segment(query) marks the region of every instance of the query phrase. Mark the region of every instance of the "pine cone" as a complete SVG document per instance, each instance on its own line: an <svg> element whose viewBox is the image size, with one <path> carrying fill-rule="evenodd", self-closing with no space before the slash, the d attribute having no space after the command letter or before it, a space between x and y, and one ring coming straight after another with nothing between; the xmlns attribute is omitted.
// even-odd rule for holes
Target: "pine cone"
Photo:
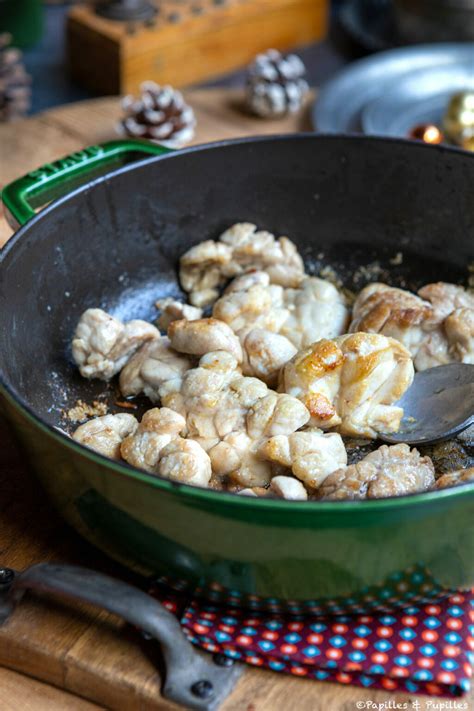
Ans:
<svg viewBox="0 0 474 711"><path fill-rule="evenodd" d="M0 122L10 121L26 114L30 106L31 90L30 86L31 80L22 63L22 53L17 49L9 46L11 41L11 36L5 32L0 35Z"/></svg>
<svg viewBox="0 0 474 711"><path fill-rule="evenodd" d="M295 113L301 108L303 100L309 88L305 78L306 71L302 60L295 54L283 55L275 49L269 49L265 53L257 55L253 63L248 69L247 86L247 102L250 109L256 114L263 117L274 117L281 116L287 113Z"/></svg>
<svg viewBox="0 0 474 711"><path fill-rule="evenodd" d="M179 147L192 140L196 123L193 109L185 102L181 93L170 86L161 86L149 81L142 84L140 88L140 98L136 99L132 96L123 97L122 104L125 114L118 127L119 131L133 137L146 138L169 147Z"/></svg>

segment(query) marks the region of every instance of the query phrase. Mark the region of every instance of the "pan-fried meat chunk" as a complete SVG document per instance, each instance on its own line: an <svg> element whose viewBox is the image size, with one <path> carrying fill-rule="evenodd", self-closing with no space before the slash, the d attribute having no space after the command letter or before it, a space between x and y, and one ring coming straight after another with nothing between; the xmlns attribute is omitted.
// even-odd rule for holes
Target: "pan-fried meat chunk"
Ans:
<svg viewBox="0 0 474 711"><path fill-rule="evenodd" d="M188 371L182 381L168 381L158 388L162 404L182 414L186 417L189 410L193 411L190 422L196 420L196 426L193 430L193 438L198 438L206 450L219 440L212 420L213 408L217 408L220 398L220 391L228 388L229 383L240 371L239 365L233 355L225 351L215 351L207 354L201 358L197 366ZM258 391L266 391L266 386L260 381L253 379L255 393L254 398L258 397ZM225 423L226 416L218 408L215 413L218 421L222 418ZM232 411L231 416L232 421L236 418L240 422L236 411ZM233 424L227 431L231 431Z"/></svg>
<svg viewBox="0 0 474 711"><path fill-rule="evenodd" d="M228 324L239 338L244 350L243 374L259 376L269 385L274 385L281 367L296 353L296 349L323 337L334 337L344 332L348 319L348 313L342 296L333 285L318 278L308 277L303 280L298 288L285 288L270 283L268 274L260 271L238 277L231 283L224 294L215 304L213 310L214 317Z"/></svg>
<svg viewBox="0 0 474 711"><path fill-rule="evenodd" d="M455 361L455 358L450 355L450 347L443 325L433 329L422 341L414 359L414 364L417 371L422 371L430 368L448 364Z"/></svg>
<svg viewBox="0 0 474 711"><path fill-rule="evenodd" d="M214 318L206 318L192 321L182 320L174 321L169 325L168 334L172 348L182 353L202 356L207 353L220 350L230 352L240 363L242 359L242 349L238 339L228 325Z"/></svg>
<svg viewBox="0 0 474 711"><path fill-rule="evenodd" d="M186 421L181 415L167 408L152 408L145 413L138 428L123 441L120 449L122 457L132 465L160 475L177 482L192 484L199 486L207 486L211 477L211 465L209 457L199 444L191 440L187 440L179 435L186 430Z"/></svg>
<svg viewBox="0 0 474 711"><path fill-rule="evenodd" d="M283 287L269 284L269 276L264 272L253 272L237 278L230 284L223 297L216 302L213 312L214 317L227 324L237 334L243 349L243 374L260 377L269 385L276 384L280 368L296 353L296 349L288 338L277 333L283 323L289 316L289 311L282 305Z"/></svg>
<svg viewBox="0 0 474 711"><path fill-rule="evenodd" d="M426 337L426 328L433 328L434 314L431 304L412 293L402 289L391 287L381 283L372 283L367 286L359 293L353 306L352 320L349 328L350 332L365 332L380 333L389 337L395 338L405 345L415 357L421 343Z"/></svg>
<svg viewBox="0 0 474 711"><path fill-rule="evenodd" d="M159 398L159 388L169 381L173 381L178 389L184 373L194 365L194 360L173 350L169 340L165 335L144 344L137 353L135 353L121 372L119 382L122 394L126 397L136 396L141 393L145 395L153 402L157 402Z"/></svg>
<svg viewBox="0 0 474 711"><path fill-rule="evenodd" d="M163 404L184 413L187 419L188 430L191 437L216 443L227 434L234 431L243 431L245 427L245 417L247 410L256 400L267 392L266 386L256 379L243 379L236 360L229 352L219 351L206 354L200 359L198 367L188 370L178 391L171 387L162 388L160 392Z"/></svg>
<svg viewBox="0 0 474 711"><path fill-rule="evenodd" d="M158 472L163 477L182 483L191 484L196 486L205 487L208 485L212 474L211 464L209 456L199 444L191 439L176 438L163 448L159 465Z"/></svg>
<svg viewBox="0 0 474 711"><path fill-rule="evenodd" d="M290 314L280 330L281 334L286 336L297 348L302 348L322 338L333 338L346 332L349 319L349 313L343 296L332 283L316 277L306 277L298 288L284 290L284 303Z"/></svg>
<svg viewBox="0 0 474 711"><path fill-rule="evenodd" d="M265 271L269 274L271 282L285 286L296 286L304 276L304 266L303 261L294 244L286 237L275 238L273 234L263 230L257 231L256 225L249 223L237 223L223 233L219 239L231 248L233 261L239 268L239 273L251 270L260 270Z"/></svg>
<svg viewBox="0 0 474 711"><path fill-rule="evenodd" d="M95 418L79 426L72 435L73 439L107 457L114 459L120 459L120 447L122 442L126 437L135 432L138 426L138 422L133 415L125 413L111 414Z"/></svg>
<svg viewBox="0 0 474 711"><path fill-rule="evenodd" d="M134 320L124 323L100 309L88 309L82 314L75 331L72 343L72 354L82 376L88 378L98 378L102 380L108 380L121 370L130 358L143 343L159 337L159 331L151 324L141 320Z"/></svg>
<svg viewBox="0 0 474 711"><path fill-rule="evenodd" d="M252 328L257 327L279 333L290 314L284 303L285 289L278 285L270 284L270 278L267 273L261 271L251 273L235 279L229 286L221 298L216 301L213 308L213 316L229 325L236 334L246 333Z"/></svg>
<svg viewBox="0 0 474 711"><path fill-rule="evenodd" d="M270 278L266 271L252 270L234 278L227 286L224 291L224 295L236 291L247 291L252 287L258 285L262 285L266 287L270 284ZM273 285L278 293L282 293L282 288L278 285Z"/></svg>
<svg viewBox="0 0 474 711"><path fill-rule="evenodd" d="M332 283L315 277L305 277L297 288L284 288L270 283L268 275L261 271L234 279L222 297L216 301L213 310L213 316L227 323L242 340L249 330L256 327L284 335L298 349L322 338L332 338L344 333L348 323L348 312L343 296Z"/></svg>
<svg viewBox="0 0 474 711"><path fill-rule="evenodd" d="M262 487L256 487L250 488L238 489L235 493L245 496L254 497L268 497L271 493L269 489Z"/></svg>
<svg viewBox="0 0 474 711"><path fill-rule="evenodd" d="M438 282L422 287L418 292L420 296L430 302L433 308L435 325L430 331L422 343L415 357L415 367L420 370L454 362L474 363L474 294L457 285L442 282Z"/></svg>
<svg viewBox="0 0 474 711"><path fill-rule="evenodd" d="M474 482L474 467L470 467L470 468L458 470L446 473L437 479L435 488L438 489L455 486L466 483Z"/></svg>
<svg viewBox="0 0 474 711"><path fill-rule="evenodd" d="M279 393L269 390L265 396L260 398L249 408L246 419L247 431L252 438L269 437L288 434L302 427L310 418L306 408L295 398L283 393Z"/></svg>
<svg viewBox="0 0 474 711"><path fill-rule="evenodd" d="M229 278L235 275L235 267L232 263L232 250L228 245L210 240L206 240L191 248L181 257L179 275L181 285L184 291L188 292L191 304L197 307L203 307L213 302L218 296L218 288Z"/></svg>
<svg viewBox="0 0 474 711"><path fill-rule="evenodd" d="M129 463L136 467L155 472L159 459L161 450L175 437L185 431L186 427L185 419L178 413L165 407L163 408L153 408L145 412L140 423L135 431L125 438L121 445L121 456Z"/></svg>
<svg viewBox="0 0 474 711"><path fill-rule="evenodd" d="M213 471L220 477L229 476L232 484L248 488L265 487L270 483L273 473L272 465L260 457L258 453L260 440L255 441L244 431L230 433L209 450Z"/></svg>
<svg viewBox="0 0 474 711"><path fill-rule="evenodd" d="M439 326L430 333L422 343L415 358L415 365L418 371L457 361L474 365L474 309L466 308L459 308L450 313Z"/></svg>
<svg viewBox="0 0 474 711"><path fill-rule="evenodd" d="M307 486L313 489L319 487L329 474L347 465L347 454L344 444L340 435L336 433L323 433L320 429L314 428L286 435L277 435L264 442L260 449L260 454L269 460L288 468L292 469L293 474Z"/></svg>
<svg viewBox="0 0 474 711"><path fill-rule="evenodd" d="M397 432L403 413L402 408L394 406L412 382L414 374L413 364L409 353L401 343L396 340L379 334L356 333L341 336L333 340L321 340L301 351L283 368L280 389L302 400L311 414L311 424L324 430L336 427L341 434L376 438L378 432Z"/></svg>
<svg viewBox="0 0 474 711"><path fill-rule="evenodd" d="M444 328L449 345L449 354L457 361L469 364L474 364L474 309L466 308L460 308L453 311L444 321Z"/></svg>
<svg viewBox="0 0 474 711"><path fill-rule="evenodd" d="M190 321L200 319L203 314L203 310L190 305L173 298L169 297L155 301L155 305L161 312L161 314L157 321L157 324L160 329L166 332L170 324L174 321L184 319Z"/></svg>
<svg viewBox="0 0 474 711"><path fill-rule="evenodd" d="M219 289L228 279L252 270L266 271L273 283L289 286L297 286L305 274L302 260L294 244L286 237L275 238L270 232L258 231L255 225L250 223L237 223L223 233L218 241L208 240L190 249L180 259L180 279L183 289L190 293L190 302L195 306L201 307L209 304L217 298Z"/></svg>
<svg viewBox="0 0 474 711"><path fill-rule="evenodd" d="M307 500L308 496L307 491L298 479L292 477L281 475L273 477L270 484L270 491L282 498L289 500Z"/></svg>
<svg viewBox="0 0 474 711"><path fill-rule="evenodd" d="M433 308L437 321L442 321L454 311L461 308L474 309L474 294L460 286L443 282L437 282L423 286L418 292L420 297L430 302Z"/></svg>
<svg viewBox="0 0 474 711"><path fill-rule="evenodd" d="M277 384L280 369L296 354L297 349L286 337L264 329L254 328L249 331L243 340L243 364L242 369L244 374L258 377L268 385L273 386Z"/></svg>
<svg viewBox="0 0 474 711"><path fill-rule="evenodd" d="M429 284L420 289L417 296L407 291L390 287L384 284L370 284L362 290L355 301L350 331L363 331L379 333L395 338L404 344L410 351L414 360L415 368L420 371L432 367L458 361L469 363L474 363L474 296L460 286L439 282L433 284Z"/></svg>
<svg viewBox="0 0 474 711"><path fill-rule="evenodd" d="M229 352L219 351L204 355L199 362L199 366L185 373L181 386L177 391L169 383L160 389L162 404L180 412L186 419L188 437L197 441L209 452L214 472L220 476L231 475L233 481L241 486L248 487L267 485L271 478L272 466L258 455L259 446L264 439L279 434L289 434L304 425L309 417L308 411L300 401L287 395L270 391L263 382L255 378L242 376L236 359Z"/></svg>
<svg viewBox="0 0 474 711"><path fill-rule="evenodd" d="M372 452L363 459L355 464L339 469L328 476L318 490L318 495L325 500L360 499L370 499L416 493L429 490L434 485L434 467L429 457L421 457L416 449L411 450L406 444L398 444L393 446L384 445Z"/></svg>

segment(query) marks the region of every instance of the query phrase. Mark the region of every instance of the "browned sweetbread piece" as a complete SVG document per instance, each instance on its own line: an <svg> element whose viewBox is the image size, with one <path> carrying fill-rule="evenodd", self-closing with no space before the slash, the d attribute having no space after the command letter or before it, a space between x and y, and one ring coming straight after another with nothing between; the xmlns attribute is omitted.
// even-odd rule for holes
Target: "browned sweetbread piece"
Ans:
<svg viewBox="0 0 474 711"><path fill-rule="evenodd" d="M155 305L161 312L157 322L159 328L166 333L169 326L173 321L185 319L186 320L196 320L202 318L203 314L203 310L171 297L166 297L155 302Z"/></svg>
<svg viewBox="0 0 474 711"><path fill-rule="evenodd" d="M349 321L349 310L346 304L345 296L329 281L315 277L306 277L297 288L286 288L284 294L284 303L290 314L280 331L281 335L286 335L296 347L301 348L321 338L332 338L347 332Z"/></svg>
<svg viewBox="0 0 474 711"><path fill-rule="evenodd" d="M421 457L416 449L411 450L405 443L392 446L383 445L355 464L340 469L331 474L326 478L316 493L322 500L369 499L398 496L428 491L434 484L434 467L429 457Z"/></svg>
<svg viewBox="0 0 474 711"><path fill-rule="evenodd" d="M135 432L124 439L121 445L121 455L128 463L177 482L190 484L202 487L207 487L211 478L211 463L208 455L202 447L196 442L180 435L186 431L186 421L181 415L167 408L152 408L145 413Z"/></svg>
<svg viewBox="0 0 474 711"><path fill-rule="evenodd" d="M175 438L186 431L186 423L184 418L178 413L165 407L161 408L156 407L145 412L137 428L121 442L121 454L124 459L135 467L156 472L161 450Z"/></svg>
<svg viewBox="0 0 474 711"><path fill-rule="evenodd" d="M180 384L169 381L160 391L162 404L182 414L186 421L187 436L199 442L210 455L214 474L228 478L234 483L242 487L267 486L273 473L271 462L265 461L258 451L263 441L278 434L289 434L303 426L309 418L309 413L300 401L287 395L274 393L260 380L242 375L237 361L233 355L226 351L209 352L201 358L197 367L187 371Z"/></svg>
<svg viewBox="0 0 474 711"><path fill-rule="evenodd" d="M244 488L240 488L236 486L233 492L243 496L255 497L264 498L273 498L273 492L268 488L262 487Z"/></svg>
<svg viewBox="0 0 474 711"><path fill-rule="evenodd" d="M306 490L301 482L293 477L282 475L278 475L273 477L270 483L270 492L276 495L277 497L289 500L308 500L308 495Z"/></svg>
<svg viewBox="0 0 474 711"><path fill-rule="evenodd" d="M182 320L171 322L168 331L172 347L178 351L189 354L200 355L219 350L224 350L234 355L239 362L245 375L255 375L268 384L276 384L280 368L293 356L296 350L286 338L275 333L256 328L249 331L241 342L238 337L227 324L217 318L207 318L191 321Z"/></svg>
<svg viewBox="0 0 474 711"><path fill-rule="evenodd" d="M179 352L187 354L201 356L213 351L226 351L233 355L240 364L243 357L240 341L228 325L215 318L205 318L191 321L185 320L172 321L168 329L168 334L172 348Z"/></svg>
<svg viewBox="0 0 474 711"><path fill-rule="evenodd" d="M154 408L145 413L140 424L133 415L123 413L95 418L77 428L73 435L73 439L103 455L116 460L123 459L134 466L176 481L203 487L208 486L211 476L211 463L208 455L197 442L185 439L179 435L186 429L185 419L177 413L166 408Z"/></svg>
<svg viewBox="0 0 474 711"><path fill-rule="evenodd" d="M470 467L470 468L458 470L443 474L443 475L436 480L435 489L439 489L456 486L465 483L474 482L474 467Z"/></svg>
<svg viewBox="0 0 474 711"><path fill-rule="evenodd" d="M256 327L278 333L289 316L289 312L284 303L283 295L285 290L281 285L271 283L269 275L263 271L251 271L232 280L225 290L223 294L215 303L213 307L213 317L225 322L236 333Z"/></svg>
<svg viewBox="0 0 474 711"><path fill-rule="evenodd" d="M87 378L98 378L102 380L108 380L121 370L134 353L146 342L159 337L159 331L150 323L140 320L134 320L124 323L101 309L92 308L85 311L80 318L75 331L72 342L72 351L73 357L82 375Z"/></svg>
<svg viewBox="0 0 474 711"><path fill-rule="evenodd" d="M408 291L379 283L370 284L361 291L354 304L350 332L363 331L379 333L395 338L404 344L411 353L417 370L421 370L457 361L468 363L474 362L474 295L463 287L442 282L425 285L418 291L418 296Z"/></svg>
<svg viewBox="0 0 474 711"><path fill-rule="evenodd" d="M239 338L243 349L243 373L261 378L269 385L276 385L280 368L303 346L323 337L333 337L345 332L348 322L348 310L343 296L331 283L315 277L305 277L298 287L290 288L270 283L270 277L266 272L256 271L238 277L232 281L220 299L213 306L213 316L229 325Z"/></svg>
<svg viewBox="0 0 474 711"><path fill-rule="evenodd" d="M345 334L333 340L323 339L302 350L283 368L279 389L301 400L312 414L310 424L324 430L336 428L341 434L374 438L380 433L397 432L403 413L402 408L394 405L408 388L413 380L414 370L410 352L398 341L380 334L366 333Z"/></svg>
<svg viewBox="0 0 474 711"><path fill-rule="evenodd" d="M344 296L331 282L315 277L305 276L297 287L285 287L271 282L267 272L257 271L236 278L230 284L222 296L214 303L213 316L227 323L242 340L251 328L259 328L271 331L284 336L298 349L322 338L332 338L346 332L349 320L349 313Z"/></svg>
<svg viewBox="0 0 474 711"><path fill-rule="evenodd" d="M448 344L448 354L450 359L469 364L474 364L474 309L465 308L455 309L443 322L444 330Z"/></svg>
<svg viewBox="0 0 474 711"><path fill-rule="evenodd" d="M437 320L442 321L454 311L461 308L474 308L474 294L470 291L461 286L444 282L435 282L424 286L419 289L418 293L420 297L428 301L432 306Z"/></svg>
<svg viewBox="0 0 474 711"><path fill-rule="evenodd" d="M310 428L287 435L277 435L270 438L261 445L259 452L268 460L287 468L310 490L318 488L327 477L336 470L347 465L347 453L341 436L336 433L325 433L321 430L316 428Z"/></svg>
<svg viewBox="0 0 474 711"><path fill-rule="evenodd" d="M243 355L242 370L244 375L254 376L259 378L272 388L277 385L280 370L295 354L297 350L285 336L261 328L251 328L241 339Z"/></svg>
<svg viewBox="0 0 474 711"><path fill-rule="evenodd" d="M416 295L406 290L389 286L382 283L372 283L365 287L358 295L353 305L352 319L350 326L350 332L369 332L378 333L395 338L404 344L414 356L426 334L424 329L427 323L434 323L434 311L430 303Z"/></svg>
<svg viewBox="0 0 474 711"><path fill-rule="evenodd" d="M169 338L165 336L161 336L144 344L130 359L120 373L119 383L122 394L126 397L136 396L141 393L145 395L153 402L158 402L160 398L160 389L169 381L173 381L175 387L179 387L185 372L195 366L195 358L179 353L172 348Z"/></svg>
<svg viewBox="0 0 474 711"><path fill-rule="evenodd" d="M417 293L432 304L437 326L422 343L415 358L415 367L420 370L454 362L474 363L474 294L460 286L442 282L436 282L422 287Z"/></svg>
<svg viewBox="0 0 474 711"><path fill-rule="evenodd" d="M181 257L179 274L182 287L188 293L191 304L198 307L202 307L212 303L218 296L220 288L231 278L252 270L266 271L273 283L285 286L297 286L304 275L304 267L302 259L293 243L286 237L275 238L271 233L262 230L258 231L255 225L250 223L237 223L222 233L217 241L207 240L191 248Z"/></svg>
<svg viewBox="0 0 474 711"><path fill-rule="evenodd" d="M281 304L282 287L270 284L270 279L267 273L259 271L246 274L233 280L223 296L214 306L213 313L214 317L227 324L239 338L243 351L243 374L258 377L269 385L276 385L280 368L296 353L296 348L285 336L281 336L278 332L284 320L288 317L289 313Z"/></svg>
<svg viewBox="0 0 474 711"><path fill-rule="evenodd" d="M138 426L138 422L133 415L126 413L121 413L117 414L110 414L92 419L78 427L71 437L76 441L103 455L113 459L120 459L120 447L123 440L129 435L134 433Z"/></svg>

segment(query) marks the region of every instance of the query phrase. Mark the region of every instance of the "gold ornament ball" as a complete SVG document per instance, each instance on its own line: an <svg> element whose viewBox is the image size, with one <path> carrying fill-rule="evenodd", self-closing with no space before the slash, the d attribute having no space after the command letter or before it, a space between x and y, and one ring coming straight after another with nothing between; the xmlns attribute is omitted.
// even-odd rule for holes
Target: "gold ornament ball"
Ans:
<svg viewBox="0 0 474 711"><path fill-rule="evenodd" d="M443 121L443 126L445 134L451 141L468 150L474 150L474 92L472 91L458 93L452 96L445 114Z"/></svg>
<svg viewBox="0 0 474 711"><path fill-rule="evenodd" d="M412 128L409 134L408 133L409 137L415 140L419 140L431 144L439 144L444 140L443 135L436 125L430 124L418 124Z"/></svg>
<svg viewBox="0 0 474 711"><path fill-rule="evenodd" d="M473 151L474 153L474 134L469 137L463 139L461 146L466 150Z"/></svg>

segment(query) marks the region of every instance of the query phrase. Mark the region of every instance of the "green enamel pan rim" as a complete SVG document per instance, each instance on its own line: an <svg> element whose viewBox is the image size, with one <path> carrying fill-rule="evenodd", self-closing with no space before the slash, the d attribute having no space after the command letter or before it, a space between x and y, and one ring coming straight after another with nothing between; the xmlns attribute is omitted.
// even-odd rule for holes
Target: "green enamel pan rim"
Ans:
<svg viewBox="0 0 474 711"><path fill-rule="evenodd" d="M294 514L296 510L308 513L355 514L369 512L373 513L414 507L427 506L431 503L474 496L474 482L440 490L389 498L355 501L322 502L314 501L291 501L280 499L245 497L238 494L211 490L174 482L105 457L80 444L39 417L24 399L6 383L0 369L0 391L32 424L75 453L130 479L134 479L170 493L178 492L187 499L215 505L224 504L254 510L271 510L285 514ZM120 174L131 171L151 162L165 161L184 154L206 150L217 150L228 145L266 142L314 138L337 141L341 139L391 143L395 145L413 145L409 140L351 135L301 133L286 135L276 135L228 140L195 146L172 153L144 159L109 172L105 175L90 181L50 204L16 232L0 251L0 263L22 238L23 234L48 214L79 194L90 190L93 186ZM453 147L416 145L419 149L468 155L465 151Z"/></svg>

